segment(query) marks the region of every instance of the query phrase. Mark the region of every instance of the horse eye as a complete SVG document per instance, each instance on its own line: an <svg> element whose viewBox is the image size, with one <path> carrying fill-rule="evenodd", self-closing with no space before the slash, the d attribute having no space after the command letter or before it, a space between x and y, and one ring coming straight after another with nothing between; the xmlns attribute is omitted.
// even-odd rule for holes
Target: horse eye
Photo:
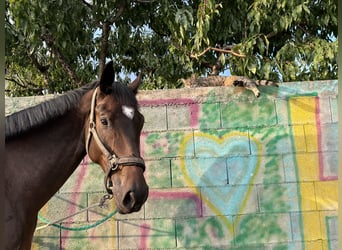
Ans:
<svg viewBox="0 0 342 250"><path fill-rule="evenodd" d="M108 124L108 123L107 119L103 118L101 118L100 121L102 124L103 125L107 126Z"/></svg>

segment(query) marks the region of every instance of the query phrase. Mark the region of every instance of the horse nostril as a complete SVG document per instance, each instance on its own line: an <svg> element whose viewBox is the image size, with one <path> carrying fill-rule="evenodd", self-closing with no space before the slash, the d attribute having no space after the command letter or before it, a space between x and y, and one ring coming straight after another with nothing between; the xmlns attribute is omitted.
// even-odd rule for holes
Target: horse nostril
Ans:
<svg viewBox="0 0 342 250"><path fill-rule="evenodd" d="M132 191L128 191L123 200L123 204L126 208L131 209L134 207L135 203L134 192Z"/></svg>

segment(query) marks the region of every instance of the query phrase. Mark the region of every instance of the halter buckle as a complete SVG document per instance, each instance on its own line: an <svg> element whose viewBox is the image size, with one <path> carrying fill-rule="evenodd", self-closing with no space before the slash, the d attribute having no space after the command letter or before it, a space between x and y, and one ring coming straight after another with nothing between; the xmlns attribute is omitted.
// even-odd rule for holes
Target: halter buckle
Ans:
<svg viewBox="0 0 342 250"><path fill-rule="evenodd" d="M117 155L112 154L114 155L111 155L108 159L110 166L109 165L110 171L109 173L113 171L116 171L117 170L119 166L118 159L116 156Z"/></svg>

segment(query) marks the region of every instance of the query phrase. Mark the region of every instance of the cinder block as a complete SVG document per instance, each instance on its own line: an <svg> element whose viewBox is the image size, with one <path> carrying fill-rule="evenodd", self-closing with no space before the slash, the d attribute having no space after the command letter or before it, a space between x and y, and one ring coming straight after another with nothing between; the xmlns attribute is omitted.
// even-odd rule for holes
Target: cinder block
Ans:
<svg viewBox="0 0 342 250"><path fill-rule="evenodd" d="M192 127L196 128L200 128L202 130L213 129L217 129L222 128L221 122L220 103L201 103L203 104L199 104L200 109L198 117L198 125Z"/></svg>
<svg viewBox="0 0 342 250"><path fill-rule="evenodd" d="M338 122L338 97L330 97L330 104L332 119L331 117L333 123Z"/></svg>
<svg viewBox="0 0 342 250"><path fill-rule="evenodd" d="M298 180L297 171L297 163L295 159L296 159L296 154L291 154L291 153L289 154L284 154L283 156L284 172L285 178L285 182L296 182L300 180Z"/></svg>
<svg viewBox="0 0 342 250"><path fill-rule="evenodd" d="M184 218L194 216L201 216L202 212L202 202L198 193L195 189L186 188L182 189L158 189L150 190L149 197L145 204L145 208L146 218L177 218L181 217Z"/></svg>
<svg viewBox="0 0 342 250"><path fill-rule="evenodd" d="M104 183L103 179L105 174L100 165L93 163L89 158L88 160L79 165L72 175L68 179L60 189L59 192L67 193L76 192L98 192L105 191Z"/></svg>
<svg viewBox="0 0 342 250"><path fill-rule="evenodd" d="M84 223L73 225L69 225L75 228L79 228L79 230L62 230L61 237L61 249L117 249L118 247L117 222L113 220L109 220L94 227L85 230L81 229L92 225L88 223Z"/></svg>
<svg viewBox="0 0 342 250"><path fill-rule="evenodd" d="M322 124L321 128L322 136L322 143L321 150L324 151L333 151L337 152L339 150L338 147L338 123L325 123L327 124Z"/></svg>
<svg viewBox="0 0 342 250"><path fill-rule="evenodd" d="M317 126L311 125L305 125L304 130L305 128L305 135L307 143L308 152L329 151L338 151L338 127L337 123L329 123L325 124L321 124L320 128L315 127Z"/></svg>
<svg viewBox="0 0 342 250"><path fill-rule="evenodd" d="M227 227L224 222L226 218L230 217L218 216L212 216L210 217L193 218L179 219L176 220L176 227L177 247L179 247L187 249L199 247L206 249L210 249L230 244L233 239L233 233Z"/></svg>
<svg viewBox="0 0 342 250"><path fill-rule="evenodd" d="M188 104L184 105L173 105L167 106L167 125L169 130L191 129L192 128L193 120L197 123L198 117L198 111L195 113L191 113L194 111L192 111L194 106L198 106L198 104ZM198 110L198 107L195 109Z"/></svg>
<svg viewBox="0 0 342 250"><path fill-rule="evenodd" d="M292 125L305 124L312 124L316 123L316 116L319 111L317 108L319 103L319 101L318 97L314 96L296 96L288 99L288 106L290 117L289 117L291 126Z"/></svg>
<svg viewBox="0 0 342 250"><path fill-rule="evenodd" d="M228 130L208 130L204 132L195 132L194 137L195 155L199 158L206 158L221 157L241 155L250 155L250 143L249 139L248 134L245 129L233 130ZM188 145L191 146L191 144Z"/></svg>
<svg viewBox="0 0 342 250"><path fill-rule="evenodd" d="M146 167L145 175L146 181L150 189L159 188L170 188L171 186L171 182L170 163L170 159L168 159L164 158L164 159L157 160L145 161Z"/></svg>
<svg viewBox="0 0 342 250"><path fill-rule="evenodd" d="M288 107L288 100L286 99L282 99L278 98L274 100L275 104L276 114L277 120L277 124L280 125L291 125L292 123L292 121L290 119L290 111Z"/></svg>
<svg viewBox="0 0 342 250"><path fill-rule="evenodd" d="M62 193L58 193L53 196L44 207L40 210L39 214L43 217L50 222L64 218L77 212L86 207L87 207L87 193L67 193L69 194ZM82 222L87 221L87 211L76 215L63 221L64 222Z"/></svg>
<svg viewBox="0 0 342 250"><path fill-rule="evenodd" d="M260 211L265 213L284 212L299 211L300 204L299 203L301 198L298 194L298 189L299 187L297 183L289 183L285 184L280 184L258 185L258 195L260 202ZM313 198L315 197L310 197Z"/></svg>
<svg viewBox="0 0 342 250"><path fill-rule="evenodd" d="M323 166L321 166L322 174L321 179L326 180L337 180L338 176L338 152L323 152L325 153L320 153L320 157L322 157L323 162Z"/></svg>
<svg viewBox="0 0 342 250"><path fill-rule="evenodd" d="M222 215L231 215L244 214L255 213L259 212L256 186L252 185L231 185L219 187L218 186L212 187L205 187L201 188L201 192L203 204L203 216ZM234 221L230 221L231 226Z"/></svg>
<svg viewBox="0 0 342 250"><path fill-rule="evenodd" d="M296 154L288 154L284 155L284 165L286 180L288 182L298 182L317 181L319 178L319 155L316 153L298 153Z"/></svg>
<svg viewBox="0 0 342 250"><path fill-rule="evenodd" d="M331 240L327 241L323 241L323 245L327 247L324 249L330 249L328 250L333 249L339 249L337 248L341 245L337 244L340 242L337 240Z"/></svg>
<svg viewBox="0 0 342 250"><path fill-rule="evenodd" d="M301 152L306 151L306 147L304 137L304 131L302 126L276 126L274 127L252 128L248 131L250 131L250 138L251 144L253 141L256 146L251 148L252 155L264 155L283 154L293 152ZM291 139L294 138L295 140L295 148L293 147Z"/></svg>
<svg viewBox="0 0 342 250"><path fill-rule="evenodd" d="M316 195L317 206L318 210L337 210L338 206L338 182L336 181L324 181L320 182L316 182L314 183Z"/></svg>
<svg viewBox="0 0 342 250"><path fill-rule="evenodd" d="M338 238L338 212L336 211L320 211L320 218L322 229L322 239L330 241L339 239Z"/></svg>
<svg viewBox="0 0 342 250"><path fill-rule="evenodd" d="M170 157L191 157L194 155L193 136L193 131L169 131L167 132L153 132L145 134L141 141L142 155L144 159L149 160L165 158Z"/></svg>
<svg viewBox="0 0 342 250"><path fill-rule="evenodd" d="M329 97L321 97L320 99L319 97L317 101L319 105L318 107L318 111L316 108L316 119L320 119L318 120L322 123L329 123L333 122L332 119L333 115L332 112L332 108Z"/></svg>
<svg viewBox="0 0 342 250"><path fill-rule="evenodd" d="M165 219L154 219L152 220L133 220L127 221L125 220L119 221L119 230L120 234L119 243L119 249L172 249L176 248L175 231L175 224L173 220Z"/></svg>
<svg viewBox="0 0 342 250"><path fill-rule="evenodd" d="M162 105L160 106L144 106L140 108L141 113L144 115L145 122L144 124L143 131L163 131L167 130L167 122L166 109L166 105Z"/></svg>
<svg viewBox="0 0 342 250"><path fill-rule="evenodd" d="M229 183L231 185L249 185L267 183L265 184L277 183L281 183L285 180L284 173L283 164L281 156L276 155L270 156L263 156L245 156L229 157L227 160Z"/></svg>
<svg viewBox="0 0 342 250"><path fill-rule="evenodd" d="M298 197L301 207L301 211L316 211L317 209L317 205L316 194L313 182L300 182L299 181L298 186L300 192L298 195L300 196Z"/></svg>
<svg viewBox="0 0 342 250"><path fill-rule="evenodd" d="M228 184L228 179L226 162L226 158L179 158L171 161L172 180L172 187L191 187L198 186L196 187L213 186L220 186Z"/></svg>
<svg viewBox="0 0 342 250"><path fill-rule="evenodd" d="M332 116L329 98L320 98L312 96L310 97L293 97L286 100L278 99L275 101L276 103L277 116L279 124L288 124L292 125L307 124L315 124L318 120L321 122L332 122Z"/></svg>
<svg viewBox="0 0 342 250"><path fill-rule="evenodd" d="M307 212L291 213L291 221L293 236L293 240L296 241L303 241L305 240L307 242L321 240L322 238L322 233L321 229L319 212L317 211L305 211Z"/></svg>
<svg viewBox="0 0 342 250"><path fill-rule="evenodd" d="M221 103L221 107L222 127L225 128L253 127L260 126L274 126L277 122L275 105L273 100L266 97L261 96L260 98L256 99L252 102L238 101L233 101L226 103Z"/></svg>
<svg viewBox="0 0 342 250"><path fill-rule="evenodd" d="M264 213L260 214L256 213L255 214L239 215L234 219L234 231L235 235L234 240L235 240L235 244L241 246L241 245L275 243L280 243L292 241L292 232L291 227L290 214L286 213Z"/></svg>

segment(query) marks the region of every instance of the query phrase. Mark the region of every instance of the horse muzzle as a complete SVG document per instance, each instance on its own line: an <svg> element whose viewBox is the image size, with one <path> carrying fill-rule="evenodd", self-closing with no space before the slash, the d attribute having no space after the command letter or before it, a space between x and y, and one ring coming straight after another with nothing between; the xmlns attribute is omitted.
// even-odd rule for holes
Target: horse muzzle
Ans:
<svg viewBox="0 0 342 250"><path fill-rule="evenodd" d="M112 183L112 187L111 187L114 199L119 213L124 214L135 212L139 211L148 198L149 188L145 180L142 169L138 167L130 166L124 166L121 170L114 174L110 178Z"/></svg>

